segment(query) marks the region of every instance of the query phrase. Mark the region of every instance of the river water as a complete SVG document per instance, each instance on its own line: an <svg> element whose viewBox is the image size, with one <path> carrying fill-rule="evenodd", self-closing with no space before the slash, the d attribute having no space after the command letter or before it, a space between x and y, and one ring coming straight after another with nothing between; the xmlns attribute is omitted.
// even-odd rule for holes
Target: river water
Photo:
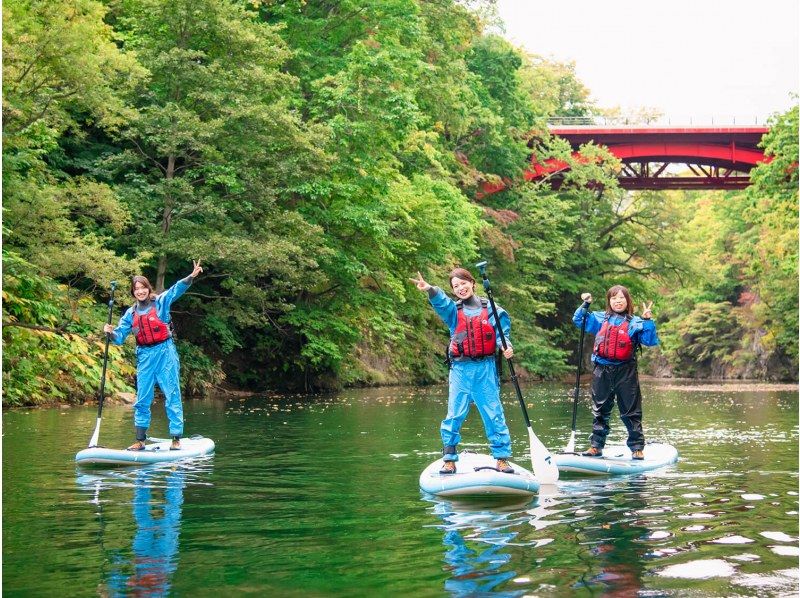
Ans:
<svg viewBox="0 0 800 598"><path fill-rule="evenodd" d="M218 595L327 596L797 596L798 584L798 397L797 388L686 383L644 381L645 437L675 445L681 453L677 465L645 475L614 477L565 477L553 488L531 500L508 503L460 503L428 497L418 489L419 472L439 455L438 425L445 412L446 386L352 390L329 396L273 396L186 401L187 433L208 435L218 444L216 456L172 466L89 470L75 468L73 455L87 444L96 420L94 407L10 411L3 415L3 594L11 596ZM569 440L571 392L567 385L543 384L524 388L534 431L554 451ZM100 444L122 447L132 441L131 409L109 406L104 411ZM515 461L529 466L526 427L511 387L504 384L502 396L514 443ZM482 424L473 409L464 429L464 448L485 452ZM587 398L582 399L578 418L579 449L592 427ZM153 436L166 436L166 422L160 401L154 407ZM623 427L615 410L609 442L624 442Z"/></svg>

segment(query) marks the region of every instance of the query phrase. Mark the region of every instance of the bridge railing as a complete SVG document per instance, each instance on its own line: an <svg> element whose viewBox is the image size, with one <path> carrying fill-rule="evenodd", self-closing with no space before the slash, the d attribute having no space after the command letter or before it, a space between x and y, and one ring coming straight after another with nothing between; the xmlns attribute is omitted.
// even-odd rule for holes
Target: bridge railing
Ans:
<svg viewBox="0 0 800 598"><path fill-rule="evenodd" d="M756 116L736 116L714 115L712 116L669 116L647 117L638 116L634 117L616 116L581 116L553 117L546 119L549 127L575 126L629 126L633 127L684 126L767 126L767 119Z"/></svg>

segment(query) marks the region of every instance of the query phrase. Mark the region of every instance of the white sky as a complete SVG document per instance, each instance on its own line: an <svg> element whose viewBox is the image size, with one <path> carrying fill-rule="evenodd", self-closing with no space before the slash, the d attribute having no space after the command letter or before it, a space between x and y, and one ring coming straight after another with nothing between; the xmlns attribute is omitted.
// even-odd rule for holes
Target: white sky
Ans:
<svg viewBox="0 0 800 598"><path fill-rule="evenodd" d="M561 62L574 61L577 75L600 107L620 106L624 111L651 106L672 117L736 117L737 122L757 118L760 123L770 114L787 110L794 102L790 94L798 92L798 75L800 71L800 0L663 0L498 0L498 11L506 27L505 37L530 53L544 56Z"/></svg>

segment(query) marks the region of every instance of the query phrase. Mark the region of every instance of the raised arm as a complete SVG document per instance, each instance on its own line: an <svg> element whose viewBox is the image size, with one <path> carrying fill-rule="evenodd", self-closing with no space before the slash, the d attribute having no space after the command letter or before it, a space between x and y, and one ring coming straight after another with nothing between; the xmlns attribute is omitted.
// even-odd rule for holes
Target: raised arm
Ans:
<svg viewBox="0 0 800 598"><path fill-rule="evenodd" d="M172 303L182 296L191 285L196 277L203 272L203 268L200 265L200 261L193 260L193 271L186 277L178 281L158 297L157 301L164 304L165 308L168 310Z"/></svg>

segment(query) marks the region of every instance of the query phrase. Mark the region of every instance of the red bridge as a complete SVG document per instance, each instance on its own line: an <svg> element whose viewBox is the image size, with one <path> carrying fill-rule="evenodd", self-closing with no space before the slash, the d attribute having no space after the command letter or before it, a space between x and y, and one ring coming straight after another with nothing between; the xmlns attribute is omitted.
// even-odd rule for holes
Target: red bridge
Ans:
<svg viewBox="0 0 800 598"><path fill-rule="evenodd" d="M624 163L619 177L620 185L626 189L688 189L700 187L714 189L740 189L749 185L749 172L758 163L764 161L763 151L758 147L763 135L768 131L768 127L682 127L662 128L640 127L603 127L562 126L550 128L550 132L569 141L575 151L581 145L592 141L597 145L603 145Z"/></svg>
<svg viewBox="0 0 800 598"><path fill-rule="evenodd" d="M769 129L765 126L715 126L680 127L552 125L549 132L569 141L577 158L580 146L589 142L604 146L614 155L622 161L623 167L619 175L620 187L631 190L658 189L741 189L750 185L749 172L754 166L765 160L763 152L758 146L762 137ZM525 180L534 181L549 176L555 187L559 186L562 178L558 174L570 168L565 162L553 159L539 163L533 155L530 168L524 174ZM506 185L502 183L484 183L478 197L502 190Z"/></svg>

